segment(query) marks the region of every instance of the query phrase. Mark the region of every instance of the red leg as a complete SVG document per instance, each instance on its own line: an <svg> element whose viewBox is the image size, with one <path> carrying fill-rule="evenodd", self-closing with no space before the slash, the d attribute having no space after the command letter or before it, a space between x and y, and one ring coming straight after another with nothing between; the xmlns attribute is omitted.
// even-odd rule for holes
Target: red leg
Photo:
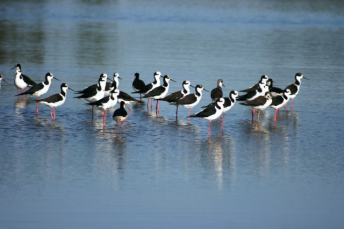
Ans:
<svg viewBox="0 0 344 229"><path fill-rule="evenodd" d="M274 118L274 122L276 122L277 118L278 109L275 110Z"/></svg>
<svg viewBox="0 0 344 229"><path fill-rule="evenodd" d="M50 115L53 121L54 118L53 115L54 108L52 108Z"/></svg>
<svg viewBox="0 0 344 229"><path fill-rule="evenodd" d="M128 113L126 118L124 119L127 120L131 112L131 111L130 107L126 104L125 104L128 109Z"/></svg>
<svg viewBox="0 0 344 229"><path fill-rule="evenodd" d="M208 131L208 135L210 135L210 133L211 121L209 121Z"/></svg>
<svg viewBox="0 0 344 229"><path fill-rule="evenodd" d="M106 118L107 110L104 110L103 123L104 126L106 122Z"/></svg>

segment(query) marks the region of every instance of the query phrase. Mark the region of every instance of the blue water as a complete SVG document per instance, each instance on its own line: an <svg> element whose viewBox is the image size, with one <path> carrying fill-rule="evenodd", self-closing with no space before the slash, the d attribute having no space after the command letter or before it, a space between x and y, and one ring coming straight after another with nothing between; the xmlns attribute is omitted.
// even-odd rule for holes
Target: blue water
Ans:
<svg viewBox="0 0 344 229"><path fill-rule="evenodd" d="M325 2L321 1L159 1L64 1L54 2L34 1L30 2L8 1L0 3L0 72L9 84L2 82L0 93L0 228L262 228L342 228L344 224L344 163L342 134L343 130L344 93L343 72L344 4L340 1ZM17 90L13 85L14 70L9 70L18 62L22 64L23 72L38 82L42 81L46 72L51 71L60 81L54 80L46 96L59 92L61 83L66 81L72 89L79 90L96 82L102 71L112 77L113 72L119 72L121 79L119 89L129 93L136 71L146 83L152 82L155 70L170 75L177 83L171 82L170 92L180 90L182 81L188 79L193 85L200 84L209 90L215 87L217 79L223 78L225 97L232 90L241 90L253 85L263 73L274 79L276 86L283 88L294 81L295 72L302 72L309 80L302 80L301 91L294 101L294 109L282 109L275 125L273 121L274 110L270 108L262 112L259 123L251 123L251 109L237 104L227 113L223 133L220 120L212 122L210 137L207 132L208 121L200 119L187 119L187 108L180 107L177 121L175 117L175 107L161 101L160 116L142 106L132 106L128 121L117 129L111 115L117 106L109 111L105 127L102 122L103 111L97 109L92 121L91 108L69 90L66 103L56 109L56 121L51 121L50 108L40 104L40 113L35 115L35 97L16 97ZM209 93L205 92L199 105L191 110L194 114L211 101Z"/></svg>

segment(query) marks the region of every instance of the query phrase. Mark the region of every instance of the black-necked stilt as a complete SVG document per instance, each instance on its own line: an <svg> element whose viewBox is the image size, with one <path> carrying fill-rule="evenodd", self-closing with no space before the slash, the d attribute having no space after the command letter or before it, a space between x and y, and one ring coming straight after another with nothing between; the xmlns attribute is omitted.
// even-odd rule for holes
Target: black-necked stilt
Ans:
<svg viewBox="0 0 344 229"><path fill-rule="evenodd" d="M127 120L130 114L131 110L129 106L123 101L121 101L120 104L120 108L116 109L113 114L113 118L116 122L116 124L121 123L122 125L124 121ZM126 110L124 106L127 106L128 110L128 113ZM116 134L118 130L117 131L117 126L116 129Z"/></svg>
<svg viewBox="0 0 344 229"><path fill-rule="evenodd" d="M28 94L30 95L37 96L37 100L39 100L39 97L44 94L48 91L51 84L51 81L54 77L54 79L58 80L56 77L55 78L51 72L47 72L45 76L45 81L38 84L33 85L31 88L24 92L16 95L16 96ZM38 113L38 101L36 104L36 113Z"/></svg>
<svg viewBox="0 0 344 229"><path fill-rule="evenodd" d="M132 84L132 88L133 88L135 92L137 92L141 90L145 87L145 85L144 81L139 78L139 73L135 73L135 78ZM140 92L140 99L142 99L142 95Z"/></svg>
<svg viewBox="0 0 344 229"><path fill-rule="evenodd" d="M211 90L210 96L212 100L212 101L216 101L218 98L222 98L223 97L222 86L226 86L223 84L223 80L222 79L218 79L217 83L217 87Z"/></svg>
<svg viewBox="0 0 344 229"><path fill-rule="evenodd" d="M127 93L123 91L120 90L118 96L117 95L118 101L119 104L122 100L123 101L127 104L138 103L143 103L145 102L136 99L131 96ZM114 76L113 84L112 85L113 89L119 89L119 83L118 79L122 79L119 77L119 73L115 73Z"/></svg>
<svg viewBox="0 0 344 229"><path fill-rule="evenodd" d="M197 85L195 88L196 93L192 94L189 94L185 96L176 102L176 105L181 105L187 108L189 108L188 117L189 120L191 109L194 107L199 103L202 97L202 90L208 91L204 89L202 85Z"/></svg>
<svg viewBox="0 0 344 229"><path fill-rule="evenodd" d="M252 107L252 121L254 120L255 116L255 109L259 110L258 111L258 115L257 120L259 122L260 111L263 110L269 106L272 102L272 100L269 92L266 92L264 96L260 96L252 100L248 101L247 101L244 103L240 103L241 105L250 106Z"/></svg>
<svg viewBox="0 0 344 229"><path fill-rule="evenodd" d="M267 80L268 80L268 76L266 75L262 75L258 83L254 85L247 89L241 90L239 91L242 92L246 92L246 93L257 90L259 87L259 83L261 82L265 84L266 84Z"/></svg>
<svg viewBox="0 0 344 229"><path fill-rule="evenodd" d="M106 96L99 100L94 102L86 103L89 105L96 106L104 110L103 121L103 125L105 125L106 119L107 110L110 108L114 107L117 103L117 97L119 94L120 93L118 89L114 89L110 92L109 96Z"/></svg>
<svg viewBox="0 0 344 229"><path fill-rule="evenodd" d="M286 87L286 89L289 89L291 93L289 97L291 98L291 108L293 108L293 99L296 97L300 90L301 84L301 79L303 78L308 80L308 78L304 77L302 73L296 73L295 76L295 82Z"/></svg>
<svg viewBox="0 0 344 229"><path fill-rule="evenodd" d="M161 73L158 71L154 73L154 81L152 83L145 85L145 87L138 91L132 92L133 93L138 93L142 94L141 93L145 95L155 88L159 86L160 86L160 81ZM149 103L149 99L148 97L147 105L147 109L148 109ZM153 105L153 100L152 98L151 105L151 109Z"/></svg>
<svg viewBox="0 0 344 229"><path fill-rule="evenodd" d="M61 92L50 96L46 98L38 100L36 102L44 104L52 108L50 115L53 121L54 120L56 119L56 107L63 105L65 102L67 94L67 90L68 88L73 91L75 91L69 87L67 83L62 83L61 86Z"/></svg>
<svg viewBox="0 0 344 229"><path fill-rule="evenodd" d="M8 85L8 82L4 79L2 74L0 74L0 85L2 81L6 82Z"/></svg>
<svg viewBox="0 0 344 229"><path fill-rule="evenodd" d="M150 98L156 100L157 100L156 111L157 116L159 113L159 105L160 99L164 98L167 94L169 89L169 82L171 79L172 78L168 75L165 75L163 78L164 82L163 85L157 87L152 90L143 96L143 98Z"/></svg>
<svg viewBox="0 0 344 229"><path fill-rule="evenodd" d="M277 119L277 114L278 110L286 104L289 100L290 95L291 93L289 89L287 87L282 94L283 95L278 95L274 97L272 97L272 103L270 105L274 110L275 108L274 121L275 123Z"/></svg>
<svg viewBox="0 0 344 229"><path fill-rule="evenodd" d="M229 93L229 97L224 97L224 106L222 118L222 125L224 125L225 113L231 109L234 105L236 102L236 98L239 96L238 91L234 91L234 90ZM204 108L214 106L216 105L215 102L213 102L208 105L203 107Z"/></svg>
<svg viewBox="0 0 344 229"><path fill-rule="evenodd" d="M109 96L111 92L115 89L118 89L119 79L123 80L121 79L123 78L119 77L119 73L115 72L113 75L113 79L112 82L107 82L105 87L104 94L105 97Z"/></svg>
<svg viewBox="0 0 344 229"><path fill-rule="evenodd" d="M190 91L189 86L193 87L195 86L192 86L189 80L184 80L182 84L183 89L179 91L174 92L166 96L162 99L160 100L168 102L171 104L176 105L176 117L178 114L178 104L175 103L182 98L190 93Z"/></svg>
<svg viewBox="0 0 344 229"><path fill-rule="evenodd" d="M238 97L237 100L240 101L247 101L252 100L260 96L264 96L268 89L266 86L266 82L259 82L258 85L258 89L249 92L245 94Z"/></svg>
<svg viewBox="0 0 344 229"><path fill-rule="evenodd" d="M269 91L272 97L279 96L277 95L282 95L284 91L283 89L276 87L273 86L274 81L270 78L269 78L266 84L267 84L267 85L269 89Z"/></svg>
<svg viewBox="0 0 344 229"><path fill-rule="evenodd" d="M79 96L73 98L85 99L89 102L95 102L103 98L105 94L105 89L107 77L107 74L103 73L102 73L99 78L96 88L90 89L83 93ZM94 106L92 106L92 118L93 116Z"/></svg>
<svg viewBox="0 0 344 229"><path fill-rule="evenodd" d="M16 68L16 72L14 82L14 84L17 88L21 90L21 93L23 93L25 88L28 87L32 87L32 86L37 84L27 76L23 74L22 73L21 66L18 62L12 69Z"/></svg>
<svg viewBox="0 0 344 229"><path fill-rule="evenodd" d="M216 119L221 116L221 115L223 111L224 98L220 98L215 102L215 106L209 106L197 113L190 116L191 117L198 117L203 118L207 120L209 120L208 133L209 136L210 134L211 121Z"/></svg>
<svg viewBox="0 0 344 229"><path fill-rule="evenodd" d="M95 84L93 84L89 86L82 90L77 91L74 93L79 94L86 94L94 92L97 88L98 86L99 88L99 80L102 76L101 74L100 76L97 83ZM104 96L108 96L111 90L112 91L114 89L112 85L113 83L114 82L110 80L112 79L107 78L107 80L109 80L112 82L106 82L104 93Z"/></svg>

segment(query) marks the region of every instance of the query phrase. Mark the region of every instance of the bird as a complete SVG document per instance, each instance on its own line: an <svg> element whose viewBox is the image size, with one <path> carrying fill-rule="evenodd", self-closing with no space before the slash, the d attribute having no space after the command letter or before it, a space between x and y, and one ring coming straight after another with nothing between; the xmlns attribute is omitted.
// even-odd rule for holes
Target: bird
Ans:
<svg viewBox="0 0 344 229"><path fill-rule="evenodd" d="M31 88L26 91L16 95L16 96L28 94L30 95L37 96L37 100L39 100L39 97L44 94L48 91L51 84L51 80L53 79L60 80L55 77L54 77L53 73L49 72L45 74L45 81L38 84L33 85ZM38 101L36 104L36 113L38 113Z"/></svg>
<svg viewBox="0 0 344 229"><path fill-rule="evenodd" d="M274 81L270 78L266 81L268 82L266 83L269 89L269 91L272 97L279 96L277 95L282 95L284 91L283 89L276 87L273 86Z"/></svg>
<svg viewBox="0 0 344 229"><path fill-rule="evenodd" d="M120 102L120 107L114 111L113 116L113 118L116 122L116 124L121 123L119 124L123 124L124 121L127 120L131 111L130 107L123 101ZM126 106L128 109L128 113L126 110L124 106ZM117 125L116 126L116 133L118 132Z"/></svg>
<svg viewBox="0 0 344 229"><path fill-rule="evenodd" d="M268 76L266 75L262 75L258 83L254 85L249 88L242 90L239 91L241 92L245 92L247 93L251 91L254 91L259 88L259 83L261 82L265 84L266 84L267 80L268 80Z"/></svg>
<svg viewBox="0 0 344 229"><path fill-rule="evenodd" d="M286 89L289 89L291 93L290 95L291 101L291 110L293 107L293 101L295 97L296 97L300 90L301 84L301 79L303 78L309 80L308 78L304 77L302 73L301 74L300 72L295 74L295 81L294 83L287 86Z"/></svg>
<svg viewBox="0 0 344 229"><path fill-rule="evenodd" d="M272 102L272 100L269 92L266 92L264 96L259 96L256 98L252 100L244 102L245 103L240 103L241 105L250 106L252 107L252 121L254 120L255 116L255 109L259 110L258 111L258 115L257 120L259 122L260 111L263 110L269 106Z"/></svg>
<svg viewBox="0 0 344 229"><path fill-rule="evenodd" d="M131 96L127 93L123 91L119 90L119 93L117 97L118 98L118 102L119 104L122 100L123 101L127 104L137 103L141 104L145 103L143 101L135 99L135 98ZM115 73L114 75L114 79L112 85L113 89L119 89L119 83L118 79L122 79L119 77L119 73Z"/></svg>
<svg viewBox="0 0 344 229"><path fill-rule="evenodd" d="M61 92L50 96L46 98L37 100L38 103L41 103L52 108L50 115L53 121L54 120L56 119L56 107L61 106L64 104L67 96L67 90L68 88L73 91L75 91L69 87L67 83L62 83L60 87L61 88Z"/></svg>
<svg viewBox="0 0 344 229"><path fill-rule="evenodd" d="M114 89L110 92L109 96L106 96L99 100L94 102L86 103L89 105L96 106L104 110L103 121L103 125L105 125L106 119L107 110L110 108L114 107L117 103L117 97L119 93L120 93L118 89Z"/></svg>
<svg viewBox="0 0 344 229"><path fill-rule="evenodd" d="M189 86L193 87L195 86L192 86L190 81L188 80L184 80L182 84L183 89L172 93L168 95L161 99L163 101L169 102L171 104L176 105L176 117L178 114L178 108L179 106L175 103L179 100L190 93L190 91Z"/></svg>
<svg viewBox="0 0 344 229"><path fill-rule="evenodd" d="M216 101L219 98L223 97L222 86L224 86L223 81L222 79L218 79L217 83L217 87L211 90L210 96L211 96L212 101Z"/></svg>
<svg viewBox="0 0 344 229"><path fill-rule="evenodd" d="M164 82L163 85L157 87L153 89L142 97L145 98L150 98L156 100L157 100L156 111L157 116L159 113L159 105L160 99L164 98L168 92L169 88L169 82L171 79L172 78L168 75L165 75L163 78Z"/></svg>
<svg viewBox="0 0 344 229"><path fill-rule="evenodd" d="M264 86L266 86L266 83L260 81L258 84L258 88L256 90L245 93L247 94L242 95L237 98L238 101L247 101L252 100L260 96L262 96L266 93L268 89Z"/></svg>
<svg viewBox="0 0 344 229"><path fill-rule="evenodd" d="M202 97L202 90L208 91L201 85L196 85L195 89L196 93L190 94L187 95L182 98L176 102L176 106L181 105L187 108L189 108L188 117L189 120L191 109L194 107L199 103Z"/></svg>
<svg viewBox="0 0 344 229"><path fill-rule="evenodd" d="M225 101L224 102L224 98L220 98L216 100L215 105L216 106L211 106L207 107L199 112L190 116L191 117L198 117L203 118L207 120L209 120L208 133L209 136L210 134L211 121L216 119L221 116L222 113L224 108L223 105Z"/></svg>
<svg viewBox="0 0 344 229"><path fill-rule="evenodd" d="M91 93L96 90L97 87L99 87L98 83L97 83L89 86L82 90L76 91L76 94L84 94ZM105 86L104 95L104 96L108 96L110 93L114 88L112 85L114 82L116 78L116 74L117 73L114 73L114 77L113 81L109 82L106 82ZM110 80L109 78L106 79ZM122 78L118 77L117 78L121 78L120 79ZM99 80L98 81L99 83ZM118 83L118 80L117 81Z"/></svg>
<svg viewBox="0 0 344 229"><path fill-rule="evenodd" d="M2 81L6 82L8 85L8 82L4 79L2 74L0 74L0 85Z"/></svg>
<svg viewBox="0 0 344 229"><path fill-rule="evenodd" d="M139 73L135 73L135 77L133 83L132 82L132 87L134 90L135 91L139 91L145 87L145 85L144 81L139 78L140 74L139 76ZM142 99L142 95L140 92L140 99Z"/></svg>
<svg viewBox="0 0 344 229"><path fill-rule="evenodd" d="M272 103L270 105L274 110L275 108L274 118L274 122L276 122L277 118L277 114L278 110L286 104L289 100L291 92L290 89L286 88L283 92L282 95L278 95L274 97L272 97Z"/></svg>
<svg viewBox="0 0 344 229"><path fill-rule="evenodd" d="M222 126L224 125L225 113L231 109L235 104L236 103L236 99L239 95L238 91L234 91L234 90L229 93L229 97L224 97L224 102L223 106L224 106L222 117ZM209 107L214 106L217 104L214 102L207 105L208 106L204 106L201 108L205 108Z"/></svg>
<svg viewBox="0 0 344 229"><path fill-rule="evenodd" d="M137 91L131 92L134 93L138 93L142 94L141 93L145 95L146 94L156 87L160 86L160 81L161 73L158 71L154 73L154 81L151 83L146 85L141 89ZM147 105L147 110L149 105L149 100L148 98ZM153 102L152 100L151 104L151 108L152 108Z"/></svg>
<svg viewBox="0 0 344 229"><path fill-rule="evenodd" d="M37 83L32 80L27 76L23 74L22 75L21 64L17 63L12 69L16 68L16 72L14 81L14 85L18 88L17 89L21 90L21 93L23 93L25 88L27 87L31 87L37 84Z"/></svg>
<svg viewBox="0 0 344 229"><path fill-rule="evenodd" d="M105 88L107 76L107 74L103 73L101 73L99 78L98 81L96 88L90 89L89 89L83 93L79 96L73 98L85 99L89 102L95 102L103 98L105 94ZM93 119L94 106L92 106L92 117Z"/></svg>

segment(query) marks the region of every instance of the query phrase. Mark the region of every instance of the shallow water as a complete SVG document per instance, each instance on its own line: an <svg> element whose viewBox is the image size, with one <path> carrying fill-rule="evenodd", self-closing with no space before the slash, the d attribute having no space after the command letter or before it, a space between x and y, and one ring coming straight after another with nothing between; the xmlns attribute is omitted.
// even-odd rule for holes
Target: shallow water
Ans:
<svg viewBox="0 0 344 229"><path fill-rule="evenodd" d="M20 2L6 1L0 4L0 71L10 84L2 83L0 93L0 132L1 136L0 165L0 228L7 228L202 228L343 228L344 197L343 192L344 163L342 135L343 92L344 27L343 6L342 1L277 1L262 0L248 3L241 1L146 1L100 1ZM115 71L121 73L120 89L129 93L135 72L139 72L146 83L152 81L155 70L169 75L178 82L170 84L170 92L180 90L182 80L189 79L193 85L200 84L209 90L215 87L217 79L222 78L225 84L224 93L249 87L265 74L274 79L276 86L283 87L293 82L295 73L302 72L309 80L302 80L301 91L295 100L293 109L281 110L277 123L273 123L274 109L263 110L260 122L251 123L251 109L236 104L226 115L224 131L221 130L221 119L212 123L210 137L207 133L208 121L199 119L187 119L187 108L180 107L177 121L175 117L175 107L162 102L160 116L146 110L146 106L132 106L129 120L116 130L115 122L111 119L112 109L108 114L105 128L102 123L103 111L97 110L92 121L90 108L82 100L74 99L74 93L69 90L66 104L56 109L56 122L50 120L50 108L41 104L39 115L35 115L35 97L15 97L16 89L13 85L14 70L9 70L18 62L22 64L23 72L37 82L42 81L45 73L49 71L62 81L53 81L47 96L58 92L61 83L66 81L73 89L78 90L96 82L100 73L105 72L110 78ZM198 111L211 100L208 92L204 92L200 104L191 111Z"/></svg>

